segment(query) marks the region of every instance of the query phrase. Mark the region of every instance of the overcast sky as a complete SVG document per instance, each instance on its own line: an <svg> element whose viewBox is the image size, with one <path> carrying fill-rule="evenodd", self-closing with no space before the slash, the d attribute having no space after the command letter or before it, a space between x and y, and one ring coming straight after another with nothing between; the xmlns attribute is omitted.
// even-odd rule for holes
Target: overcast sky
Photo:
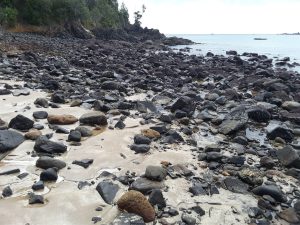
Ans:
<svg viewBox="0 0 300 225"><path fill-rule="evenodd" d="M258 34L293 32L300 32L300 0L119 0L120 3L124 2L128 9L132 20L134 11L140 10L144 3L147 9L142 19L142 25L151 28L158 28L162 32L168 34L209 34L213 33L218 34L245 34L260 33Z"/></svg>

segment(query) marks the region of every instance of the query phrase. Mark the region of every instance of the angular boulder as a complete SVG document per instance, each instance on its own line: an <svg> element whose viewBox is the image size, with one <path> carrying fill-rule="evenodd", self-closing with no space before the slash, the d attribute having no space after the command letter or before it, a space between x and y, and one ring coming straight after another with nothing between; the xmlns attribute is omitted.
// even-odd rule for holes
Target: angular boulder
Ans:
<svg viewBox="0 0 300 225"><path fill-rule="evenodd" d="M55 142L50 140L45 136L40 136L36 141L34 146L34 150L37 152L40 152L52 154L59 153L63 153L67 151L67 146L66 146L62 143Z"/></svg>
<svg viewBox="0 0 300 225"><path fill-rule="evenodd" d="M15 131L9 130L0 130L0 153L6 152L11 150L17 147L25 141L24 136L19 133Z"/></svg>
<svg viewBox="0 0 300 225"><path fill-rule="evenodd" d="M109 181L102 181L97 185L96 189L104 201L108 204L112 204L115 197L119 189L119 187L118 185L113 183Z"/></svg>
<svg viewBox="0 0 300 225"><path fill-rule="evenodd" d="M33 121L30 119L24 116L19 114L20 115L18 115L11 120L9 124L9 128L11 128L22 131L26 131L32 128L33 128L34 121Z"/></svg>
<svg viewBox="0 0 300 225"><path fill-rule="evenodd" d="M104 113L100 112L90 112L92 113L87 113L81 116L79 120L81 124L85 124L93 126L94 125L106 126L108 123L107 124L107 119Z"/></svg>

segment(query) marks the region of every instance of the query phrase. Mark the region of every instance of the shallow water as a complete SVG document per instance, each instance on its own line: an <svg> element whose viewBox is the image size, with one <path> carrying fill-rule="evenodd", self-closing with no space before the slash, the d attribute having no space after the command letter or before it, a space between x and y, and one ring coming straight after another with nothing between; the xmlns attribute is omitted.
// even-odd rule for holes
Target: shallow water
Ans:
<svg viewBox="0 0 300 225"><path fill-rule="evenodd" d="M300 35L238 35L234 34L226 35L187 35L183 34L177 35L174 36L190 39L196 43L201 43L195 45L187 46L191 48L191 54L201 54L205 55L208 51L209 52L220 55L220 54L225 55L227 50L236 50L240 54L247 52L262 54L266 55L270 57L277 57L282 58L287 56L291 58L291 61L300 63ZM254 40L254 38L265 38L268 40ZM175 35L167 35L169 36L173 36ZM296 69L299 70L299 67Z"/></svg>

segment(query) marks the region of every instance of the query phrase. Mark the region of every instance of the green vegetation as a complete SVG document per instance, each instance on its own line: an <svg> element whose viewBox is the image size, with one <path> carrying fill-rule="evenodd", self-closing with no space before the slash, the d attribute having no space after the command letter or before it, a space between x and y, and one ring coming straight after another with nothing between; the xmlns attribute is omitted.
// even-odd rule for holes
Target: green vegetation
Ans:
<svg viewBox="0 0 300 225"><path fill-rule="evenodd" d="M122 28L129 25L129 16L127 8L123 3L119 9L117 0L0 0L0 24L9 27L13 26L17 23L29 25L45 26L50 25L63 25L66 23L75 22L79 22L88 27L89 28L101 27L106 28Z"/></svg>

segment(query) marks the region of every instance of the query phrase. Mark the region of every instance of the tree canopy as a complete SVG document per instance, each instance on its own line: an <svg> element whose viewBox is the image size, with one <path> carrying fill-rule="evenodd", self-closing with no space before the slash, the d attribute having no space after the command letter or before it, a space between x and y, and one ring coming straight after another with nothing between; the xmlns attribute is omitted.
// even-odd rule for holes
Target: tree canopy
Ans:
<svg viewBox="0 0 300 225"><path fill-rule="evenodd" d="M64 24L70 22L80 22L84 25L90 28L96 27L111 28L119 28L128 26L129 22L129 15L126 7L123 3L119 9L118 0L0 0L0 24L7 26L13 26L17 23L40 26L47 25Z"/></svg>

